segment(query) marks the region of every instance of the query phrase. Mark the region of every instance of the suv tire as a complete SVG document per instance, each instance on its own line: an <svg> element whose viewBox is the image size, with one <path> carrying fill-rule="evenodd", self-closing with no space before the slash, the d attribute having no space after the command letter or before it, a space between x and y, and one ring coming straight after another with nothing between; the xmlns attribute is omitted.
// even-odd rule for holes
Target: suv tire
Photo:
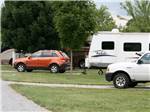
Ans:
<svg viewBox="0 0 150 112"><path fill-rule="evenodd" d="M34 71L32 70L34 69L28 69L25 71L30 72Z"/></svg>
<svg viewBox="0 0 150 112"><path fill-rule="evenodd" d="M58 73L59 71L59 66L56 64L52 64L52 66L51 64L49 68L51 73Z"/></svg>
<svg viewBox="0 0 150 112"><path fill-rule="evenodd" d="M116 88L120 88L120 89L129 87L130 81L130 80L126 74L124 73L118 73L113 79L113 83Z"/></svg>
<svg viewBox="0 0 150 112"><path fill-rule="evenodd" d="M21 63L19 63L18 65L17 63L17 68L16 68L18 72L25 72L26 68L25 64Z"/></svg>

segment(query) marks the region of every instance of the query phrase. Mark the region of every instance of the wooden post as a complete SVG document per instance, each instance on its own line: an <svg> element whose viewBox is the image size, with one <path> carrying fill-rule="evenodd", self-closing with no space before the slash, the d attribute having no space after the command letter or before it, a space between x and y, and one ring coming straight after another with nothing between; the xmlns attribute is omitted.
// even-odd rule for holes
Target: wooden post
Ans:
<svg viewBox="0 0 150 112"><path fill-rule="evenodd" d="M72 76L73 66L73 54L71 49L70 52L71 61L70 66L70 72Z"/></svg>
<svg viewBox="0 0 150 112"><path fill-rule="evenodd" d="M14 68L14 63L16 58L15 51L15 49L12 53L12 65Z"/></svg>

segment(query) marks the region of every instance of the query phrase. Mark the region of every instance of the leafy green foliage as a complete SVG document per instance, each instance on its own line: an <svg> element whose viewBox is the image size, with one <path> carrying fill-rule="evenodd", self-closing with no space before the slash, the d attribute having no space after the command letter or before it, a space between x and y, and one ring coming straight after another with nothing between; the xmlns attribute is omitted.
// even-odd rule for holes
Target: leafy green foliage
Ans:
<svg viewBox="0 0 150 112"><path fill-rule="evenodd" d="M97 23L97 30L100 31L110 31L114 28L116 27L115 23L112 17L110 16L112 15L108 12L108 8L107 7L102 5L98 10L97 8L97 13L96 17Z"/></svg>
<svg viewBox="0 0 150 112"><path fill-rule="evenodd" d="M15 48L19 50L30 51L35 51L41 49L56 49L63 48L78 49L83 46L83 45L88 37L92 34L97 31L101 31L110 30L114 27L115 27L115 24L105 6L103 6L99 9L96 9L95 4L92 2L88 0L89 1L52 1L48 2L30 1L7 1L5 2L5 6L2 10L2 48Z"/></svg>
<svg viewBox="0 0 150 112"><path fill-rule="evenodd" d="M150 32L150 1L148 0L134 0L134 2L129 1L125 1L127 2L122 3L122 7L128 12L128 15L132 16L132 18L128 23L126 28L124 28L124 31L131 32Z"/></svg>
<svg viewBox="0 0 150 112"><path fill-rule="evenodd" d="M35 51L41 49L58 49L59 47L59 40L58 35L55 30L52 21L53 15L50 4L48 2L30 1L31 2L24 1L26 2L20 1L6 1L5 4L5 6L2 11L2 45L3 49L5 47L15 48L19 50L31 51Z"/></svg>
<svg viewBox="0 0 150 112"><path fill-rule="evenodd" d="M55 13L54 19L55 27L58 32L59 36L61 40L61 44L62 48L66 48L77 49L81 47L87 38L95 29L96 24L95 15L95 6L92 2L88 1L65 1L67 2L59 1L55 1L52 6Z"/></svg>

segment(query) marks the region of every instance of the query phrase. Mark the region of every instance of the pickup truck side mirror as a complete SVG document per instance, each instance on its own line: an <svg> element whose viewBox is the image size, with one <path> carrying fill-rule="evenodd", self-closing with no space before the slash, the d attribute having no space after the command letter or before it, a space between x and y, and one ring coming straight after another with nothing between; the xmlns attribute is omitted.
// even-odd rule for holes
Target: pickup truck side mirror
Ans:
<svg viewBox="0 0 150 112"><path fill-rule="evenodd" d="M142 60L138 60L137 64L142 64L144 62Z"/></svg>

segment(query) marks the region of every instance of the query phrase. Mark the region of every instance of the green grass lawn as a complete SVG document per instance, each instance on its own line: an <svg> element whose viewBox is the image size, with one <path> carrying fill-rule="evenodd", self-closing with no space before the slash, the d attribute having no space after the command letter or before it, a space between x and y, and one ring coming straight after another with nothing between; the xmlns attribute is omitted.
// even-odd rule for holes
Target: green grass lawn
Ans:
<svg viewBox="0 0 150 112"><path fill-rule="evenodd" d="M120 89L93 89L87 89L67 88L55 88L41 87L31 86L15 85L11 85L11 87L23 95L32 100L36 103L54 112L149 112L150 108L150 92L149 90L129 89L120 90Z"/></svg>
<svg viewBox="0 0 150 112"><path fill-rule="evenodd" d="M2 72L2 79L4 80L15 81L32 82L50 83L69 84L87 84L98 85L113 84L106 81L104 75L99 76L97 72L98 72L98 70L94 70L90 69L91 70L87 70L87 74L85 75L81 73L83 71L81 70L75 70L71 75L69 72L63 73L59 73L55 74L51 73L48 71L35 71L28 73L30 72ZM2 71L16 71L10 66L2 66Z"/></svg>
<svg viewBox="0 0 150 112"><path fill-rule="evenodd" d="M1 69L2 70L11 71L15 71L15 69L10 65L0 65Z"/></svg>

